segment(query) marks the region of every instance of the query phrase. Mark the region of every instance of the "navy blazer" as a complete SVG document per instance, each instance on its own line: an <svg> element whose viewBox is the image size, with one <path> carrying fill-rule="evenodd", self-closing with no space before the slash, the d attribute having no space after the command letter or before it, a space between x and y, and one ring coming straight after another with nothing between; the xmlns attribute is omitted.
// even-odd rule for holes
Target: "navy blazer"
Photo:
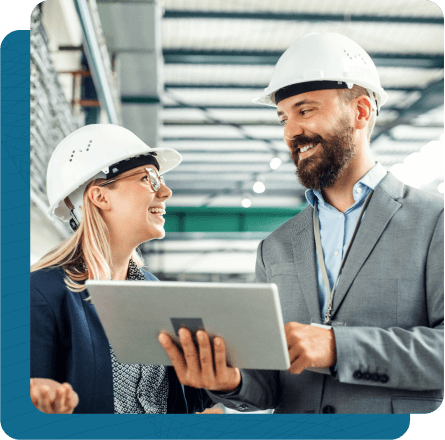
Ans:
<svg viewBox="0 0 445 440"><path fill-rule="evenodd" d="M30 285L31 305L31 377L52 379L62 383L66 382L70 383L79 396L79 403L73 413L114 413L113 380L109 343L94 306L90 301L84 301L88 296L87 291L77 292L70 291L64 282L64 269L52 267L31 273ZM194 413L214 405L203 390L184 386L179 383L173 367L168 367L169 389L167 408L167 413ZM157 281L157 277L143 270L146 280Z"/></svg>

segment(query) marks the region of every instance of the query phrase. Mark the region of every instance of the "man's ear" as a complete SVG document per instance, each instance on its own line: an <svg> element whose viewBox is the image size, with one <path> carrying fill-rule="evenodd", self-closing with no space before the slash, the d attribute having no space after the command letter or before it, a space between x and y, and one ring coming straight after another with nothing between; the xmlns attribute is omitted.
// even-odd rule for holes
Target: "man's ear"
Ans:
<svg viewBox="0 0 445 440"><path fill-rule="evenodd" d="M94 185L89 188L87 192L87 196L92 203L96 206L102 210L111 210L111 205L108 196L108 192L105 188Z"/></svg>
<svg viewBox="0 0 445 440"><path fill-rule="evenodd" d="M356 128L362 129L365 128L371 117L372 111L372 106L370 98L368 96L362 95L357 98L356 105L356 118L355 122Z"/></svg>

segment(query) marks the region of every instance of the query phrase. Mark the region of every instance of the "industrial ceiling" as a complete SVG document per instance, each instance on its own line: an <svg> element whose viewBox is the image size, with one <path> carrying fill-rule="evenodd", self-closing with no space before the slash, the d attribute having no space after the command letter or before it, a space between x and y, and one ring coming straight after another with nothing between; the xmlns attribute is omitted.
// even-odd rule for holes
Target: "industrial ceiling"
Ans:
<svg viewBox="0 0 445 440"><path fill-rule="evenodd" d="M320 0L311 2L280 0L166 0L160 4L162 15L160 33L163 61L160 92L149 80L154 77L153 66L148 56L152 45L149 26L159 26L147 17L154 0L96 0L111 57L120 57L120 78L123 121L131 121L131 129L147 141L147 119L153 106L160 106L160 146L176 148L183 156L183 163L165 177L174 194L169 205L180 207L240 207L242 198L250 198L253 207L294 207L304 202L304 190L297 180L274 108L255 104L251 102L267 86L275 64L281 54L295 40L308 32L339 32L356 41L371 55L378 69L382 85L389 94L389 100L378 117L371 144L373 155L389 170L414 153L418 153L431 141L438 141L443 133L443 89L444 63L443 14L439 6L429 0L373 0L369 2ZM434 192L444 179L441 165L434 178L422 187ZM258 194L251 189L257 179L265 184L265 192ZM277 169L272 169L269 164L274 157L280 158L283 164Z"/></svg>

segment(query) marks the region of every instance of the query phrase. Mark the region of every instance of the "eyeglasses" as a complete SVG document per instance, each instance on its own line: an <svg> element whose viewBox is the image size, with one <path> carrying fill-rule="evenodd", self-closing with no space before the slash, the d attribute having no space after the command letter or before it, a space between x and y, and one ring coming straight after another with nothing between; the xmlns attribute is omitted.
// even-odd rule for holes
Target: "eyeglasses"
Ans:
<svg viewBox="0 0 445 440"><path fill-rule="evenodd" d="M158 175L154 169L150 168L145 168L145 170L135 172L122 177L117 177L109 180L98 185L100 187L104 186L117 181L131 177L136 175L146 173L147 177L151 184L152 188L155 192L159 191L161 187L161 183L163 186L165 183L163 176Z"/></svg>

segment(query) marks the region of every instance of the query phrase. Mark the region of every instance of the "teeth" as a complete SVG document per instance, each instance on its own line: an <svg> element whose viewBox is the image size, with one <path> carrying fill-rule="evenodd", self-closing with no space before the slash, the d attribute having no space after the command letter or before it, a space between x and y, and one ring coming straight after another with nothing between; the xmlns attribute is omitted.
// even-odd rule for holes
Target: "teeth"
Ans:
<svg viewBox="0 0 445 440"><path fill-rule="evenodd" d="M149 212L152 213L159 213L164 214L167 212L164 209L160 208L149 208Z"/></svg>
<svg viewBox="0 0 445 440"><path fill-rule="evenodd" d="M300 151L301 153L306 151L314 147L314 145L312 144L310 144L302 148L300 146Z"/></svg>

